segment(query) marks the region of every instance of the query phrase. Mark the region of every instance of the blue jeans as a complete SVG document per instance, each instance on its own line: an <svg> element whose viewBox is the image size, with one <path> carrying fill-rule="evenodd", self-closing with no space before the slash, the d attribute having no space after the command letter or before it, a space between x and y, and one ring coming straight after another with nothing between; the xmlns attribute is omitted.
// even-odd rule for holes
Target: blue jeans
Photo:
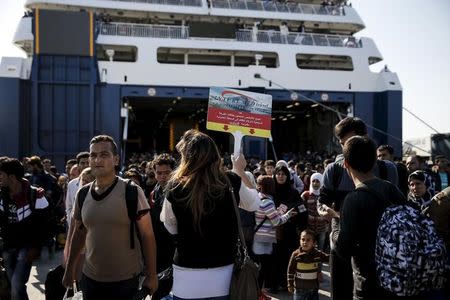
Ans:
<svg viewBox="0 0 450 300"><path fill-rule="evenodd" d="M319 300L318 289L296 289L294 294L293 297L294 300Z"/></svg>
<svg viewBox="0 0 450 300"><path fill-rule="evenodd" d="M26 284L29 278L32 266L31 262L27 262L27 255L28 251L27 248L22 248L18 249L9 249L4 251L3 254L4 263L7 274L11 284L11 300L29 300L26 289Z"/></svg>
<svg viewBox="0 0 450 300"><path fill-rule="evenodd" d="M316 236L317 244L317 248L322 251L324 251L324 247L326 238L328 237L327 232L321 232L323 233L318 233Z"/></svg>

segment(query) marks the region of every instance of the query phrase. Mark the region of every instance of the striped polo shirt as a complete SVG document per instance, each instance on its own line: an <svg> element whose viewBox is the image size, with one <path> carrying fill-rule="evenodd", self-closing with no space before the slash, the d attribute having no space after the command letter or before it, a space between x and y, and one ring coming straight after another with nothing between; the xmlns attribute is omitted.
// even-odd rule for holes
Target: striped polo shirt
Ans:
<svg viewBox="0 0 450 300"><path fill-rule="evenodd" d="M323 252L316 249L315 248L308 252L303 252L301 248L294 251L290 259L287 276L288 280L288 288L293 286L296 290L301 289L319 289L318 274L320 270L320 264L323 262L328 262L330 256Z"/></svg>

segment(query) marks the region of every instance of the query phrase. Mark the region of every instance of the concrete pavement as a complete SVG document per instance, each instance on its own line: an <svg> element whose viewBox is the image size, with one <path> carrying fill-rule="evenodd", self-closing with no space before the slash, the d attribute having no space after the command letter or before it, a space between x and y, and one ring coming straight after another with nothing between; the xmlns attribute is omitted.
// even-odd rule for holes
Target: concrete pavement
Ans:
<svg viewBox="0 0 450 300"><path fill-rule="evenodd" d="M34 263L27 286L27 289L30 300L45 300L45 280L48 272L52 269L59 265L62 261L63 254L61 250L55 253L54 257L50 258L47 249L44 249L42 252L41 258ZM326 300L330 299L330 279L328 269L328 265L324 264L324 281L321 285L321 289L319 291L319 300ZM288 300L292 299L292 295L285 291L275 294L270 294L271 298L275 300ZM149 297L146 299L150 299Z"/></svg>

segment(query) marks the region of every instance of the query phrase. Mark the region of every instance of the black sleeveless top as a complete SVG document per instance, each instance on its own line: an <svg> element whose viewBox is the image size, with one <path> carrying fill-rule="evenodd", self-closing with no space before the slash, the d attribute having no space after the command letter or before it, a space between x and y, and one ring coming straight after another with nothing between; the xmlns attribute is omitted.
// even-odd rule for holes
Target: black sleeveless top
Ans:
<svg viewBox="0 0 450 300"><path fill-rule="evenodd" d="M223 198L216 200L214 209L202 218L201 223L202 232L201 233L194 227L192 211L187 204L187 199L182 199L188 194L189 190L179 187L165 195L171 204L173 211L177 220L178 233L176 237L176 249L174 257L174 264L182 267L193 268L213 268L233 264L236 253L236 245L238 233L237 226L237 222L234 210L231 194L227 188ZM239 191L241 183L241 179L235 173L227 173L233 187L236 199L239 203Z"/></svg>

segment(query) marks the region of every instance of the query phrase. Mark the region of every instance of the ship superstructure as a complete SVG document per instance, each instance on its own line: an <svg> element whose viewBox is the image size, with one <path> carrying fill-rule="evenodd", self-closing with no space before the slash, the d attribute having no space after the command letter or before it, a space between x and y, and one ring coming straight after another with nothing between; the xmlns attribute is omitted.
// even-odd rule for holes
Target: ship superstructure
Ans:
<svg viewBox="0 0 450 300"><path fill-rule="evenodd" d="M309 101L313 99L342 113L361 117L370 125L388 133L373 132L372 136L380 143L388 143L400 150L401 129L402 91L397 75L386 69L375 73L369 67L383 59L372 38L353 36L364 28L364 23L354 9L342 1L327 2L310 0L289 1L213 0L28 0L25 5L27 12L20 23L13 41L27 53L27 59L3 58L0 70L0 94L3 102L16 110L16 116L6 113L0 129L9 142L0 152L21 154L32 153L56 153L54 158L63 160L86 147L89 137L98 133L110 134L127 146L128 151L173 150L176 140L185 129L195 127L204 130L209 88L215 86L242 89L273 95L272 135L277 152L319 150L336 151L339 145L333 139L333 126L342 117ZM246 138L244 147L247 155L264 158L268 155L266 139ZM211 132L224 152L231 151L229 135ZM18 124L16 135L7 134L12 123Z"/></svg>

